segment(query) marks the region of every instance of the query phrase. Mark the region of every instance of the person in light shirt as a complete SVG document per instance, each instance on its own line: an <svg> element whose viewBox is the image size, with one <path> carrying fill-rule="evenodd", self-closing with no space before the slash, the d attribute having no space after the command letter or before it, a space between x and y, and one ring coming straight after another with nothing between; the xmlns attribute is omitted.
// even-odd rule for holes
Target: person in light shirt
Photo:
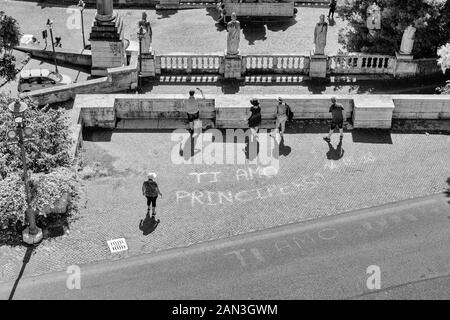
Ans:
<svg viewBox="0 0 450 320"><path fill-rule="evenodd" d="M194 121L199 119L199 106L198 102L194 96L195 94L195 90L191 89L189 92L189 97L185 102L185 106L189 123L189 128L191 135L193 134L194 130ZM196 89L199 90L202 95L202 96L204 100L204 96L202 91L198 88Z"/></svg>

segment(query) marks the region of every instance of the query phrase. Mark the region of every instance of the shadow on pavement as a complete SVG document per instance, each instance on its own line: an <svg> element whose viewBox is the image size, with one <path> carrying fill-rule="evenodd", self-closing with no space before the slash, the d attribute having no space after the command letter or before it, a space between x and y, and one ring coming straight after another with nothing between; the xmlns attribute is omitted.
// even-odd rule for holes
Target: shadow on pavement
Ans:
<svg viewBox="0 0 450 320"><path fill-rule="evenodd" d="M146 236L152 233L157 227L160 222L159 218L158 220L154 217L150 217L150 215L151 214L147 213L145 219L141 219L139 224L139 228L143 233L144 236Z"/></svg>
<svg viewBox="0 0 450 320"><path fill-rule="evenodd" d="M388 130L365 129L364 129L354 129L352 132L352 136L354 144L355 143L362 143L383 144L392 144L391 132Z"/></svg>
<svg viewBox="0 0 450 320"><path fill-rule="evenodd" d="M186 162L187 161L192 157L193 157L200 152L201 152L201 149L194 148L196 147L197 141L200 136L201 135L195 134L194 135L190 135L190 136L185 142L183 146L180 142L179 154L182 158L183 156Z"/></svg>
<svg viewBox="0 0 450 320"><path fill-rule="evenodd" d="M156 13L158 17L157 19L163 19L168 18L178 13L178 10L174 9L166 9L162 10L156 10Z"/></svg>
<svg viewBox="0 0 450 320"><path fill-rule="evenodd" d="M341 159L344 155L344 149L342 149L342 139L340 139L340 141L336 147L335 149L329 140L327 142L329 149L329 150L326 154L328 160L337 160Z"/></svg>
<svg viewBox="0 0 450 320"><path fill-rule="evenodd" d="M450 176L447 180L447 182L449 186L448 187L446 192L445 190L445 194L448 195L446 196L450 198ZM450 199L448 203L450 204Z"/></svg>
<svg viewBox="0 0 450 320"><path fill-rule="evenodd" d="M100 130L97 128L83 128L83 132L82 133L83 137L83 141L100 142L110 142L112 136L113 130L106 129L102 129Z"/></svg>
<svg viewBox="0 0 450 320"><path fill-rule="evenodd" d="M292 149L290 146L285 145L285 141L283 136L282 136L278 145L279 155L280 156L284 156L286 157L291 153ZM275 138L275 143L277 143L277 141Z"/></svg>
<svg viewBox="0 0 450 320"><path fill-rule="evenodd" d="M8 300L12 300L14 296L16 290L21 278L22 277L25 270L26 266L30 260L32 253L37 246L31 245L29 246L27 246L27 251L26 249L25 255L23 259L23 263L21 269L17 278L14 284L10 294Z"/></svg>
<svg viewBox="0 0 450 320"><path fill-rule="evenodd" d="M327 87L331 85L331 83L330 79L311 79L309 80L305 80L304 83L307 87L309 92L313 94L321 94L325 92L327 88Z"/></svg>
<svg viewBox="0 0 450 320"><path fill-rule="evenodd" d="M242 32L244 36L244 38L248 41L249 45L254 45L256 40L257 41L264 41L267 39L266 34L266 28L265 23L261 22L260 23L256 22L246 22L242 24L241 23L242 28Z"/></svg>
<svg viewBox="0 0 450 320"><path fill-rule="evenodd" d="M248 161L252 161L256 159L260 151L260 145L258 141L254 140L251 143L248 137L246 137L246 141L244 150L245 156Z"/></svg>

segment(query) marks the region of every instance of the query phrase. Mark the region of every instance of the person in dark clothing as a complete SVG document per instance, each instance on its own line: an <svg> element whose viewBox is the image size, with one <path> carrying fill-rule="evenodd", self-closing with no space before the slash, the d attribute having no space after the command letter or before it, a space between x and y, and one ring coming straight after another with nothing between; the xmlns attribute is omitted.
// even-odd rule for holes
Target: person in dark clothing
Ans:
<svg viewBox="0 0 450 320"><path fill-rule="evenodd" d="M329 20L331 15L331 19L334 19L334 15L336 8L337 4L337 0L331 0L329 6L329 11L328 16Z"/></svg>
<svg viewBox="0 0 450 320"><path fill-rule="evenodd" d="M344 138L343 137L343 129L344 113L344 109L342 105L336 102L336 98L332 96L331 100L332 104L329 110L332 114L332 118L331 127L328 135L323 139L327 141L327 142L330 141L331 136L334 131L335 127L339 127L340 135L340 139Z"/></svg>
<svg viewBox="0 0 450 320"><path fill-rule="evenodd" d="M254 138L257 142L258 140L258 134L259 128L261 124L261 109L259 105L259 101L255 98L249 101L252 105L250 109L251 115L248 120L248 124L251 131L250 142L254 142L253 141Z"/></svg>
<svg viewBox="0 0 450 320"><path fill-rule="evenodd" d="M150 211L150 206L152 206L152 217L155 217L156 213L156 200L159 194L162 198L162 195L159 189L158 184L153 180L156 178L156 174L152 172L148 174L148 180L143 183L142 190L143 195L147 198L147 213L151 212Z"/></svg>

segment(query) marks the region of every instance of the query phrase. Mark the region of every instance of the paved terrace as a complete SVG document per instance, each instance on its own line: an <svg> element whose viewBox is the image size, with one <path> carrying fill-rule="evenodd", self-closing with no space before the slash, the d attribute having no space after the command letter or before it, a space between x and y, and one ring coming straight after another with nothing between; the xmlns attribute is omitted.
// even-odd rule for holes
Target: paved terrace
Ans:
<svg viewBox="0 0 450 320"><path fill-rule="evenodd" d="M190 158L189 147L184 147L181 158L178 143L171 140L171 132L147 132L105 131L85 132L83 162L91 168L97 161L106 176L83 180L83 199L80 212L71 224L70 235L45 241L35 250L25 270L25 277L64 269L69 265L104 260L114 260L207 241L346 212L353 210L441 192L448 187L450 154L448 150L450 139L448 135L361 133L346 133L340 151L337 145L338 137L334 136L330 146L321 139L326 128L298 124L298 127L290 129L280 150L280 172L272 177L257 173L256 165L217 164L209 165L201 162L202 151L194 150L195 156ZM161 222L155 229L139 230L140 220L145 218L146 204L141 192L141 186L147 171L156 171L163 196L158 201L158 216ZM0 280L15 280L22 265L25 248L2 246L1 252ZM111 254L105 241L125 237L130 248L126 253ZM175 164L174 160L194 160L200 164ZM238 144L237 149L244 149L244 144ZM197 175L206 172L215 174Z"/></svg>
<svg viewBox="0 0 450 320"><path fill-rule="evenodd" d="M152 46L158 54L177 53L183 52L190 53L223 53L226 48L226 31L224 27L215 23L218 15L215 9L170 10L160 11L147 9L148 19L151 23L153 34ZM328 12L326 8L316 8L298 7L299 11L295 18L280 22L260 23L249 25L242 24L240 49L243 54L288 53L308 54L313 45L313 32L320 15ZM54 36L61 36L64 49L82 50L81 26L77 28L74 24L80 15L76 6L67 7L28 2L0 0L0 6L5 12L18 20L23 34L34 34L41 40L41 31L46 28L45 24L48 18L52 19L54 23ZM137 22L141 19L142 9L116 9L124 20L125 30L125 38L137 41ZM340 19L336 18L334 25L329 27L327 50L327 54L335 54L339 48L337 34L339 29L345 26L344 22ZM96 12L95 8L87 8L84 12L86 39L88 39L91 25Z"/></svg>

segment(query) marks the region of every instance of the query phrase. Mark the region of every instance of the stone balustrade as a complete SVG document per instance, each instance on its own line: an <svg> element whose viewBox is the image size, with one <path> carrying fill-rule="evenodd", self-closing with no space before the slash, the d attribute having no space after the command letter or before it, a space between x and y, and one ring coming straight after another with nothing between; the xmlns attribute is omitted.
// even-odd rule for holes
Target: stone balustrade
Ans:
<svg viewBox="0 0 450 320"><path fill-rule="evenodd" d="M328 60L328 68L330 74L385 74L392 75L394 70L395 58L394 56L379 55L373 54L365 54L357 53L354 54L330 56Z"/></svg>
<svg viewBox="0 0 450 320"><path fill-rule="evenodd" d="M201 74L205 73L212 74L216 74L221 73L221 67L223 56L219 55L209 55L211 54L204 55L186 54L180 55L176 54L170 55L161 55L156 57L156 67L159 73L180 74L192 74L190 73Z"/></svg>
<svg viewBox="0 0 450 320"><path fill-rule="evenodd" d="M270 73L303 74L307 74L309 69L309 57L300 55L280 54L276 55L248 55L244 56L243 63L243 71L252 74L252 73L259 74Z"/></svg>

